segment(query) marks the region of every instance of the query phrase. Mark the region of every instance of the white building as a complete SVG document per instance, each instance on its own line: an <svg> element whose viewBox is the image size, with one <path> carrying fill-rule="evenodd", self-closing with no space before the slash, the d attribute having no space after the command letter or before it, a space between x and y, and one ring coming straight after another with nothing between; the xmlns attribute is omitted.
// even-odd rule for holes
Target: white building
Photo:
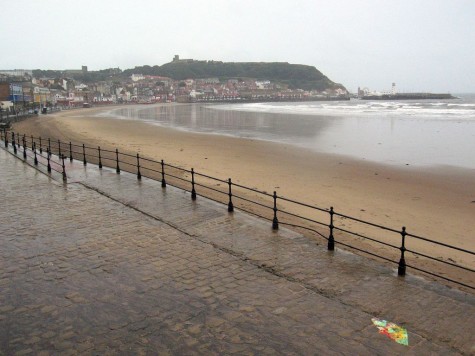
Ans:
<svg viewBox="0 0 475 356"><path fill-rule="evenodd" d="M145 78L144 75L140 74L132 74L131 79L131 80L135 82L142 80L146 79Z"/></svg>

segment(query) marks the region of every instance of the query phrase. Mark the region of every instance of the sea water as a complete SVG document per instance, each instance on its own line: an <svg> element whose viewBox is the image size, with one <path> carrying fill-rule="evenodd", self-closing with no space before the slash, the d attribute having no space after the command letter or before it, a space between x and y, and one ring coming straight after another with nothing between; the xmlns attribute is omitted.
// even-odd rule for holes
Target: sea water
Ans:
<svg viewBox="0 0 475 356"><path fill-rule="evenodd" d="M350 156L356 159L395 165L430 166L441 165L475 169L475 95L466 94L450 100L388 101L368 101L364 100L273 103L212 104L200 103L185 105L137 106L115 110L112 116L143 121L152 124L201 133L209 133L284 143L306 148L319 152Z"/></svg>

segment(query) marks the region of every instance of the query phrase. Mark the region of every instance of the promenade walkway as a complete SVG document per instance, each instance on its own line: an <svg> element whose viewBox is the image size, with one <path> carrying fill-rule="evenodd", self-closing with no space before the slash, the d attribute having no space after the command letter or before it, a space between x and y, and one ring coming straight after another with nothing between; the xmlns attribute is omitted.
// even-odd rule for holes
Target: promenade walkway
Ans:
<svg viewBox="0 0 475 356"><path fill-rule="evenodd" d="M226 207L200 197L192 202L189 193L146 179L138 181L135 175L90 165L85 168L81 162L65 163L69 181L64 185L59 174L48 175L33 167L30 157L25 163L20 153L15 158L10 147L0 150L0 355L188 355L199 354L276 355L310 355L475 354L475 296L417 277L398 278L394 269L338 249L332 253L326 251L325 244L318 244L284 228L272 232L271 224L238 211L228 213ZM410 346L399 345L378 332L371 320L375 316L407 327Z"/></svg>

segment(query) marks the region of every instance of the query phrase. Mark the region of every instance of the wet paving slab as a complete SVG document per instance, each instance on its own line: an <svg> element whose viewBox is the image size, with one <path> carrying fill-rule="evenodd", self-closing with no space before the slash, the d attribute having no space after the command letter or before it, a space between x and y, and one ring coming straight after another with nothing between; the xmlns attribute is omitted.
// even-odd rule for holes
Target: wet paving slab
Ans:
<svg viewBox="0 0 475 356"><path fill-rule="evenodd" d="M202 198L192 201L189 194L173 187L161 188L160 183L145 179L138 181L134 175L91 165L83 166L81 162L65 162L69 183L63 184L60 174L47 175L43 165L38 171L29 161L13 155L10 149L0 149L0 191L4 207L0 212L0 355L111 354L296 354L470 354L475 352L475 341L469 325L475 325L475 296L417 277L398 278L394 269L341 250L329 254L324 246L284 228L272 232L270 223L237 211L228 214L225 206ZM401 345L378 333L370 320L374 317L386 319L408 328L409 346Z"/></svg>

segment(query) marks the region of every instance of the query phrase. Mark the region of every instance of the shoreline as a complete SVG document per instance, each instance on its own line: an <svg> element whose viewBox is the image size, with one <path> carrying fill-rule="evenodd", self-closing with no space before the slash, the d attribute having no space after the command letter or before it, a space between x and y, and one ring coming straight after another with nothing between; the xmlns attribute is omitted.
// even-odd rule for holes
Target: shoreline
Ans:
<svg viewBox="0 0 475 356"><path fill-rule="evenodd" d="M410 233L473 251L475 224L475 181L473 177L474 170L450 167L397 167L360 160L334 154L320 153L287 144L178 130L131 120L92 116L102 111L110 111L110 108L93 108L42 116L14 124L14 130L26 134L96 145L115 147L120 150L145 156L197 171L222 179L232 178L235 183L270 192L276 190L278 194L287 198L326 208L332 206L340 213L399 230L405 225ZM431 251L433 256L440 256L474 268L475 260L455 252L449 255ZM409 249L415 246L409 241Z"/></svg>

